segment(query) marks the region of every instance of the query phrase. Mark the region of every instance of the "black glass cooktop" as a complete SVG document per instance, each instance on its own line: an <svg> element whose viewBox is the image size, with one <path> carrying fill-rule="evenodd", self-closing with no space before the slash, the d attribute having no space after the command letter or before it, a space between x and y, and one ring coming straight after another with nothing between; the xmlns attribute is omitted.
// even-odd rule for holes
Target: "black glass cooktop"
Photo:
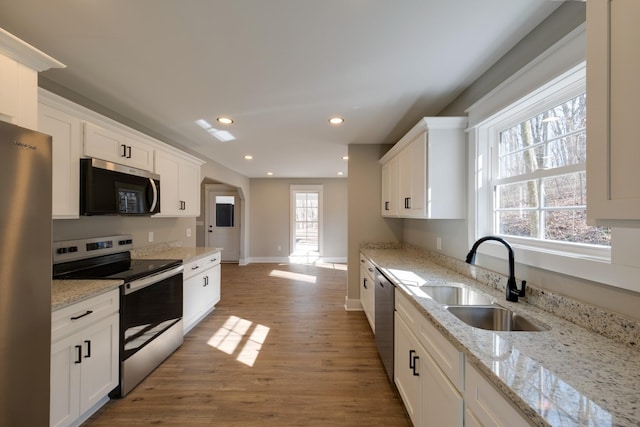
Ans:
<svg viewBox="0 0 640 427"><path fill-rule="evenodd" d="M58 264L53 266L53 279L120 279L126 282L134 280L176 267L182 264L182 260L168 259L131 259L129 252L121 253Z"/></svg>

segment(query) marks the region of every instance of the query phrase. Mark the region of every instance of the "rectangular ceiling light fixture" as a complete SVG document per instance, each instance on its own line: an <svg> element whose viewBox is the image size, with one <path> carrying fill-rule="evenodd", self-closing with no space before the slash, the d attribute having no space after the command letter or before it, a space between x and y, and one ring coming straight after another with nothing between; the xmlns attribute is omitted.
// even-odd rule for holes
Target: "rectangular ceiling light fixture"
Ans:
<svg viewBox="0 0 640 427"><path fill-rule="evenodd" d="M198 119L195 123L204 129L210 134L220 141L224 142L231 141L237 139L231 133L225 130L220 130L213 128L211 124L207 121L203 119Z"/></svg>

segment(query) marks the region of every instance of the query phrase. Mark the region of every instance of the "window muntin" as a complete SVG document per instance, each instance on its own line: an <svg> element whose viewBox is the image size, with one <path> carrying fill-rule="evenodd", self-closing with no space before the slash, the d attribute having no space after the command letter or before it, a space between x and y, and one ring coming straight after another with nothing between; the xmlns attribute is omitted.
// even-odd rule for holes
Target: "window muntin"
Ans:
<svg viewBox="0 0 640 427"><path fill-rule="evenodd" d="M517 123L502 127L497 136L494 149L495 155L493 162L494 177L492 181L493 195L493 232L504 235L562 242L610 246L610 229L586 225L586 178L585 173L586 151L586 94L582 93Z"/></svg>

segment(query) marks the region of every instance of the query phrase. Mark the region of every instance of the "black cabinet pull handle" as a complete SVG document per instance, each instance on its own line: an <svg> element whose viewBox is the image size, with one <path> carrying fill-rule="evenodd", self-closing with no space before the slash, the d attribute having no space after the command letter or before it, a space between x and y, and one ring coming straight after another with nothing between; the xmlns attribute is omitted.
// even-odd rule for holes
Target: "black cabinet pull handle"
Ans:
<svg viewBox="0 0 640 427"><path fill-rule="evenodd" d="M82 352L82 346L80 345L76 345L75 347L77 351L77 358L74 363L76 364L80 364L82 360L82 356L81 358Z"/></svg>
<svg viewBox="0 0 640 427"><path fill-rule="evenodd" d="M419 356L414 356L413 360L413 364L412 369L414 377L415 376L419 376L419 373L417 372L416 371L417 364L416 361L419 360Z"/></svg>
<svg viewBox="0 0 640 427"><path fill-rule="evenodd" d="M132 147L131 146L127 146L127 156L125 157L130 158L131 158L132 155L131 154Z"/></svg>
<svg viewBox="0 0 640 427"><path fill-rule="evenodd" d="M209 280L208 276L205 276L204 278L204 282L203 287L204 287L208 286L209 282Z"/></svg>
<svg viewBox="0 0 640 427"><path fill-rule="evenodd" d="M409 353L409 368L413 370L415 368L414 363L414 354L417 352L414 350L410 350Z"/></svg>
<svg viewBox="0 0 640 427"><path fill-rule="evenodd" d="M387 201L385 201L384 208L386 211L390 210L389 207L389 202Z"/></svg>
<svg viewBox="0 0 640 427"><path fill-rule="evenodd" d="M363 286L365 289L369 289L367 287L367 280L365 277L363 280Z"/></svg>
<svg viewBox="0 0 640 427"><path fill-rule="evenodd" d="M71 317L70 320L76 320L89 315L93 313L93 311L91 310L87 310L85 313L77 316Z"/></svg>
<svg viewBox="0 0 640 427"><path fill-rule="evenodd" d="M83 357L87 358L90 358L91 356L91 341L89 340L85 340L84 343L85 343L87 347L87 351L85 356Z"/></svg>
<svg viewBox="0 0 640 427"><path fill-rule="evenodd" d="M127 148L125 144L121 144L122 150L121 158L122 157L126 157L127 153Z"/></svg>

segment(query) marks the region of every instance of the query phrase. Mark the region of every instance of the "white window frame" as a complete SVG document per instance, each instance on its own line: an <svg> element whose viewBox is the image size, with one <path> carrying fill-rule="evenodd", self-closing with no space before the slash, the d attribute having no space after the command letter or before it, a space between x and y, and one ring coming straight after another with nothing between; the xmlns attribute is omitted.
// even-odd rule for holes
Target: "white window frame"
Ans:
<svg viewBox="0 0 640 427"><path fill-rule="evenodd" d="M489 185L491 161L490 140L509 123L513 123L519 119L525 120L546 108L551 108L585 91L585 59L586 55L585 26L582 25L477 102L468 109L469 119L469 170L474 172L469 175L469 190L468 235L469 247L479 238L493 233L493 192ZM616 280L611 260L611 247L539 240L508 236L507 240L512 244L518 263L573 276L619 286L620 276ZM478 247L478 253L505 260L508 255L503 246L488 242Z"/></svg>
<svg viewBox="0 0 640 427"><path fill-rule="evenodd" d="M319 256L323 255L323 200L323 185L290 185L290 224L291 254L294 254L296 244L295 240L296 232L296 193L300 193L318 192L318 240Z"/></svg>

